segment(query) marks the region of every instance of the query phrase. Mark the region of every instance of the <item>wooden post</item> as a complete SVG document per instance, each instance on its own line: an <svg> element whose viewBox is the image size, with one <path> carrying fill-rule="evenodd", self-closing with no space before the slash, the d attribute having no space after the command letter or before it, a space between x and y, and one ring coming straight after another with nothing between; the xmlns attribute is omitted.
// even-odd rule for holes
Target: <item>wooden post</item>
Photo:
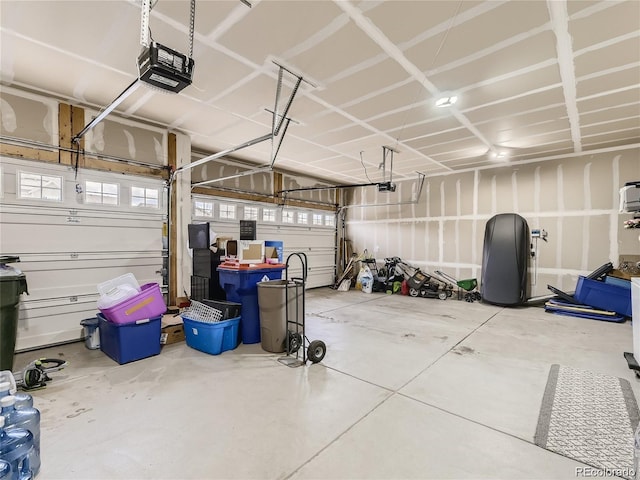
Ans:
<svg viewBox="0 0 640 480"><path fill-rule="evenodd" d="M74 136L80 132L85 126L85 122L84 109L76 106L71 106L71 116L72 136ZM78 167L82 168L86 167L85 158L83 154L80 154L78 158ZM84 138L82 138L79 143L79 148L81 151L84 150L85 144ZM76 158L76 153L71 153L71 164L75 166ZM71 147L75 150L78 146L72 143Z"/></svg>
<svg viewBox="0 0 640 480"><path fill-rule="evenodd" d="M281 173L277 172L273 172L273 196L276 198L280 198L280 193L283 189L283 176Z"/></svg>
<svg viewBox="0 0 640 480"><path fill-rule="evenodd" d="M178 284L177 279L178 268L177 259L177 202L176 187L174 183L170 189L171 194L169 199L170 205L169 232L168 230L169 242L169 260L168 297L169 305L177 305L177 299ZM168 164L174 171L177 166L177 138L175 133L168 133Z"/></svg>
<svg viewBox="0 0 640 480"><path fill-rule="evenodd" d="M61 102L58 109L59 111L58 121L59 131L59 146L63 148L71 148L72 130L71 106ZM71 153L67 151L61 150L59 152L59 163L66 165L71 165Z"/></svg>

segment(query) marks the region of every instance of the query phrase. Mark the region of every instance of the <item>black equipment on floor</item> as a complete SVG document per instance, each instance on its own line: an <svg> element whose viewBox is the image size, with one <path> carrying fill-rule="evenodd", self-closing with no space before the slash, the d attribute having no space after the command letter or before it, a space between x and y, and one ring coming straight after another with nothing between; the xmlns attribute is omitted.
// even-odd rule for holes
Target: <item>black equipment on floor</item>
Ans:
<svg viewBox="0 0 640 480"><path fill-rule="evenodd" d="M191 299L198 301L205 299L214 300L226 300L226 294L219 281L219 273L216 268L221 264L222 260L220 252L213 252L208 249L193 249L193 274L191 278Z"/></svg>
<svg viewBox="0 0 640 480"><path fill-rule="evenodd" d="M516 214L497 214L486 223L484 241L481 284L482 300L488 303L504 306L514 306L521 305L526 302L529 293L528 268L530 253L530 237L528 224L524 218Z"/></svg>
<svg viewBox="0 0 640 480"><path fill-rule="evenodd" d="M40 358L30 363L20 372L13 373L16 385L26 391L38 389L46 387L46 382L53 380L47 374L61 370L67 366L67 360L52 358Z"/></svg>

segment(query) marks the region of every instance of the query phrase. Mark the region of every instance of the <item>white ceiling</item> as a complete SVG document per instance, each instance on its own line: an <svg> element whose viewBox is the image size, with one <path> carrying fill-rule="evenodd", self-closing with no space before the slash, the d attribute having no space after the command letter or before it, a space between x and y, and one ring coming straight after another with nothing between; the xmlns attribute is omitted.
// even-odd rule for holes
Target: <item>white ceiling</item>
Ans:
<svg viewBox="0 0 640 480"><path fill-rule="evenodd" d="M194 148L215 153L271 132L271 115L265 109L274 107L278 72L274 59L315 85L302 84L289 113L293 120L283 141L275 166L343 183L368 182L363 164L371 181L381 180L382 145L392 146L401 152L394 156L393 179L414 178L417 171L430 175L449 171L640 143L640 1L415 1L299 1L251 0L252 9L237 0L196 0L193 84L176 96L141 87L115 111L121 115L148 120L189 134ZM1 0L1 83L48 92L82 105L106 106L137 77L136 58L140 51L140 6L135 0L49 1ZM150 25L155 41L186 54L188 50L189 1L159 0L152 11ZM270 163L271 143L265 142L236 152L233 156L261 164ZM460 97L453 109L435 108L435 99L449 91ZM289 96L295 77L285 75L280 102ZM492 158L492 152L508 154L503 158Z"/></svg>

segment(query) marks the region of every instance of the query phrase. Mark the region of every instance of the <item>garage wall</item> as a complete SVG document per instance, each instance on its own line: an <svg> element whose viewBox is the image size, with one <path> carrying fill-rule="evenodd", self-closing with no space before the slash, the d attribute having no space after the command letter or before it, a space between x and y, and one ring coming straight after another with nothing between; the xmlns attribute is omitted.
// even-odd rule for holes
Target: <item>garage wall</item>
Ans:
<svg viewBox="0 0 640 480"><path fill-rule="evenodd" d="M19 91L3 85L0 101L0 112L2 121L0 123L0 135L22 139L26 139L49 145L56 144L58 139L58 102L54 100L26 92Z"/></svg>
<svg viewBox="0 0 640 480"><path fill-rule="evenodd" d="M146 164L167 165L167 133L165 129L143 125L138 122L115 116L108 116L86 133L84 139L86 152L139 161ZM95 118L99 112L86 109L84 123L87 124Z"/></svg>
<svg viewBox="0 0 640 480"><path fill-rule="evenodd" d="M548 242L538 241L536 262L531 262L532 296L548 294L547 283L566 290L574 290L578 275L591 272L609 260L617 266L620 255L640 254L640 243L637 230L623 228L623 222L631 215L619 213L619 189L625 182L640 180L640 149L636 148L555 160L426 178L421 198L416 204L361 208L354 205L388 203L414 200L417 187L417 181L400 182L396 193L377 192L373 186L348 192L347 238L352 239L356 253L366 249L380 261L389 256L398 256L409 263L429 271L440 269L457 278L480 278L484 231L487 220L497 213L518 213L528 221L530 229L544 229L549 233Z"/></svg>

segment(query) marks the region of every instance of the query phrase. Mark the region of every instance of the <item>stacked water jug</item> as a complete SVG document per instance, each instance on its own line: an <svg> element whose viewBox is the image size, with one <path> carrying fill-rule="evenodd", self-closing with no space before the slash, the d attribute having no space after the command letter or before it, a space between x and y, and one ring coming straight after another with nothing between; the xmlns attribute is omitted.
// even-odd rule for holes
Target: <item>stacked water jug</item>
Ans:
<svg viewBox="0 0 640 480"><path fill-rule="evenodd" d="M28 394L15 392L10 382L5 382L6 376L0 375L0 480L33 480L40 470L40 413L33 405L33 398Z"/></svg>

